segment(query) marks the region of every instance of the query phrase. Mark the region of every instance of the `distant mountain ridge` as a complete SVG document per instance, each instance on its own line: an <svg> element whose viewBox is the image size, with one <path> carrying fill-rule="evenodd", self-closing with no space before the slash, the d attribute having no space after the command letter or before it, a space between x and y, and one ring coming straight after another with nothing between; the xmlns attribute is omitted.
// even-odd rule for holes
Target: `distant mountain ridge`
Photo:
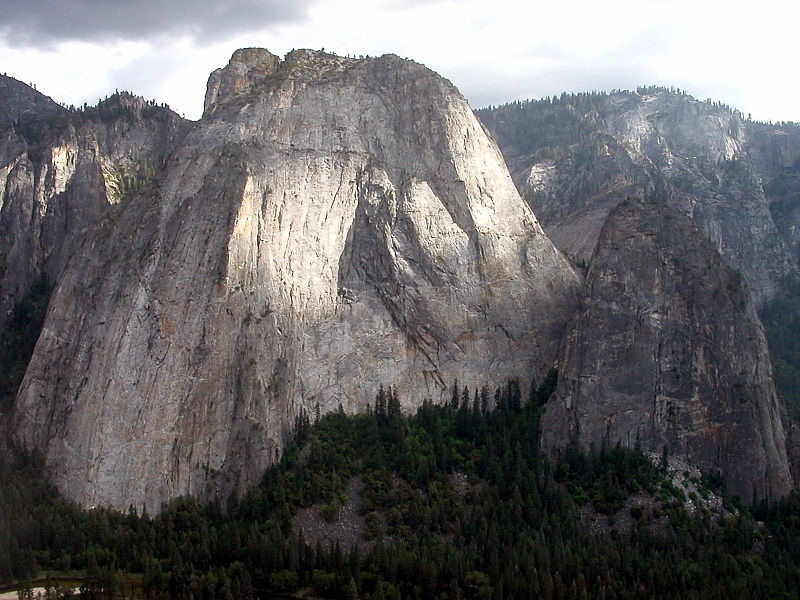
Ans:
<svg viewBox="0 0 800 600"><path fill-rule="evenodd" d="M745 273L758 306L778 293L783 279L797 270L798 258L797 216L792 207L798 191L791 183L800 175L800 125L790 123L773 125L750 121L731 107L656 87L645 87L636 92L565 94L558 98L516 103L475 111L497 140L518 187L560 249L585 261L591 258L604 217L619 199L632 195L671 204L694 219L714 243L727 262Z"/></svg>

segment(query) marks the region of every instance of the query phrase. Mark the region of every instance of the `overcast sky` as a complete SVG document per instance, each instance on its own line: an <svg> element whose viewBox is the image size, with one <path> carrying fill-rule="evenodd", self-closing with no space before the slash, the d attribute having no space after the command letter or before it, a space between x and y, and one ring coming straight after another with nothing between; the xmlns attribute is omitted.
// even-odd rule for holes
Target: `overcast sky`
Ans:
<svg viewBox="0 0 800 600"><path fill-rule="evenodd" d="M340 54L377 55L391 52L423 63L454 82L475 107L574 91L632 89L643 83L679 87L699 98L721 100L761 120L800 120L800 79L797 74L799 3L786 0L766 0L745 4L730 0L519 0L135 0L0 0L0 71L36 86L38 90L65 104L95 103L118 88L166 103L189 118L200 117L208 73L226 64L234 49L258 45L280 55L296 48L326 49Z"/></svg>

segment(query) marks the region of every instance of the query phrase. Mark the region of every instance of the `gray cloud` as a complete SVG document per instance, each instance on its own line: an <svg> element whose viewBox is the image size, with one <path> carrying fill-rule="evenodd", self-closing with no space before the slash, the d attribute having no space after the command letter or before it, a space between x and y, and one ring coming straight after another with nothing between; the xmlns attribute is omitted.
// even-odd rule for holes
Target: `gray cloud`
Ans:
<svg viewBox="0 0 800 600"><path fill-rule="evenodd" d="M549 66L528 70L523 67L516 72L499 74L488 69L460 69L450 74L452 79L474 107L502 104L515 100L536 99L546 96L559 95L563 92L606 91L613 89L634 89L638 85L644 85L653 83L670 85L675 82L664 82L650 72L645 62L634 59L622 60L614 62L597 58L582 59L566 57L560 60L554 60Z"/></svg>
<svg viewBox="0 0 800 600"><path fill-rule="evenodd" d="M523 66L514 73L499 73L491 69L475 70L464 69L454 74L454 79L474 107L501 104L515 100L536 99L548 96L559 95L563 92L606 91L614 89L627 89L632 90L641 85L676 85L701 94L691 83L664 78L655 66L660 55L666 52L675 41L675 32L668 28L645 27L642 31L632 34L616 46L601 49L590 55L571 50L568 45L560 46L551 43L534 45L520 55L519 65L524 65L531 59L548 59L545 64L528 70Z"/></svg>
<svg viewBox="0 0 800 600"><path fill-rule="evenodd" d="M380 4L387 8L398 9L402 10L407 9L412 9L424 6L440 4L447 0L383 0ZM454 0L456 4L463 4L467 0Z"/></svg>
<svg viewBox="0 0 800 600"><path fill-rule="evenodd" d="M136 0L1 0L0 36L15 45L38 46L64 41L137 40L153 39L165 35L186 35L193 38L218 39L227 35L259 29L281 23L302 21L306 18L308 8L315 0Z"/></svg>

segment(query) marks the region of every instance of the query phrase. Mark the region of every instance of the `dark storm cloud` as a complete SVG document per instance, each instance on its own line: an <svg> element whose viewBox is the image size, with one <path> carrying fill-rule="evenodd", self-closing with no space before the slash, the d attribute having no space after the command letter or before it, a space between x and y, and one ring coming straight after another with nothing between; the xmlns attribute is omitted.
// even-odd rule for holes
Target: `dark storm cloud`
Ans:
<svg viewBox="0 0 800 600"><path fill-rule="evenodd" d="M143 40L165 35L185 35L195 38L215 38L286 22L303 20L313 0L44 0L1 0L0 35L12 43L35 46L70 40L94 41L105 40Z"/></svg>

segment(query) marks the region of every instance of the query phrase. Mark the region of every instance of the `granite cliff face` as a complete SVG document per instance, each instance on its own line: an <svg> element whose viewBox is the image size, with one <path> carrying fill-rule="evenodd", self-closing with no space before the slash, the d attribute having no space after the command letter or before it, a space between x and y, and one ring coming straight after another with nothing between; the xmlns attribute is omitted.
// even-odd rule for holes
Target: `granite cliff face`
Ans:
<svg viewBox="0 0 800 600"><path fill-rule="evenodd" d="M185 122L170 110L152 105L127 94L119 94L90 109L70 112L49 100L30 101L28 97L36 93L28 87L29 93L16 92L11 99L3 97L4 112L14 117L4 128L0 127L0 332L14 306L35 280L42 279L57 282L64 267L85 234L89 231L136 186L140 185L160 167L170 147L185 131ZM13 90L25 85L17 82Z"/></svg>
<svg viewBox="0 0 800 600"><path fill-rule="evenodd" d="M745 281L725 261L744 270L758 302L768 302L797 263L798 135L794 128L754 124L729 109L661 91L565 97L532 112L527 104L483 115L501 141L521 191L542 214L555 242L588 268L585 280L551 243L513 183L499 151L454 86L421 65L393 56L356 60L302 49L279 58L263 49L241 49L209 78L203 119L188 124L166 108L123 94L81 111L67 111L14 85L7 98L9 120L0 143L0 322L36 278L56 284L43 330L14 406L13 426L23 444L41 449L59 489L85 505L158 507L181 493L208 497L243 490L278 457L300 412L362 411L380 383L396 387L406 408L445 397L453 379L471 387L540 374L558 362L562 378L543 421L545 445L554 455L571 442L587 447L618 443L681 454L708 472L719 473L743 500L779 498L792 487L799 437L776 398L764 336ZM624 201L636 195L656 202Z"/></svg>
<svg viewBox="0 0 800 600"><path fill-rule="evenodd" d="M781 409L773 384L766 341L742 276L724 263L715 248L686 216L667 205L630 200L612 209L601 230L585 283L585 296L568 333L566 353L555 399L549 403L543 422L544 444L553 454L573 443L585 448L620 445L683 455L705 472L722 475L730 491L745 501L775 500L787 494L792 485Z"/></svg>
<svg viewBox="0 0 800 600"><path fill-rule="evenodd" d="M728 107L658 88L643 88L638 92L580 94L483 110L478 113L500 144L520 191L533 208L547 232L560 249L586 262L590 259L607 214L620 199L632 196L669 203L691 217L714 243L726 262L744 273L758 307L781 292L782 281L797 268L796 186L800 154L800 127L791 124L769 125L752 122Z"/></svg>
<svg viewBox="0 0 800 600"><path fill-rule="evenodd" d="M420 65L391 56L356 61L312 51L292 51L283 62L264 50L250 49L235 53L229 66L210 77L204 117L178 142L153 181L125 200L82 242L60 279L40 338L14 408L19 439L43 450L59 488L84 505L147 505L152 510L174 495L227 493L257 481L265 467L277 457L298 411L362 410L380 383L396 386L406 407L440 396L455 378L469 386L545 370L555 361L565 324L575 305L581 279L543 233L530 209L519 197L498 150L453 85Z"/></svg>

